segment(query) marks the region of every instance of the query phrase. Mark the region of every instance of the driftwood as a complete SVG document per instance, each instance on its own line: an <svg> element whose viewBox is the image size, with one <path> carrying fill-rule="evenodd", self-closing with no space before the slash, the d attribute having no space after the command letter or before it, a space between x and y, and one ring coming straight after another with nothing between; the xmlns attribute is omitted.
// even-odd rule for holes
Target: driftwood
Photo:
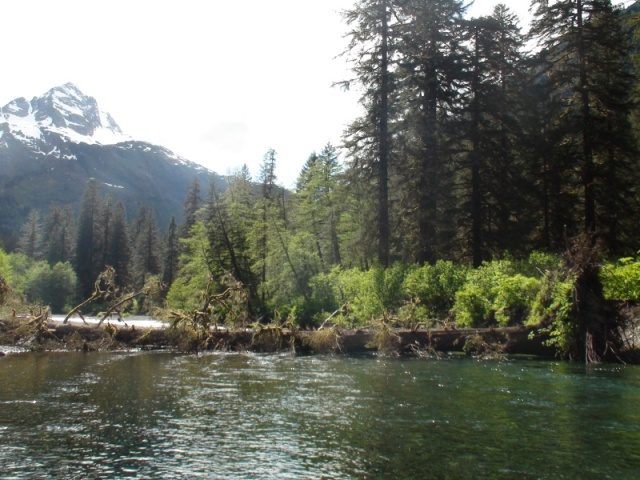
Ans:
<svg viewBox="0 0 640 480"><path fill-rule="evenodd" d="M115 313L118 315L118 320L122 320L122 313L121 308L130 301L138 297L145 295L149 295L152 291L162 288L158 283L148 282L140 291L134 292L121 292L115 284L115 269L109 266L99 275L94 284L94 289L91 295L85 300L70 310L63 321L63 324L67 324L69 319L74 315L78 315L86 325L87 323L82 313L84 307L98 301L110 301L112 302L101 316L97 326L101 326L104 321Z"/></svg>
<svg viewBox="0 0 640 480"><path fill-rule="evenodd" d="M510 327L494 329L469 329L393 330L393 335L398 337L397 354L413 354L420 351L433 352L460 352L471 353L496 352L506 355L527 355L553 357L556 353L555 349L545 344L546 336L537 335L533 327ZM256 332L250 329L242 330L211 330L209 344L225 350L244 351L265 351L260 342L256 342ZM378 351L375 342L375 330L360 329L362 330L342 330L336 333L338 348L332 350L343 354L373 352ZM294 350L299 353L326 353L313 351L313 337L324 334L326 330L301 330L284 328L278 330L281 350ZM160 329L154 331L152 336L145 337L144 346L173 347L171 336L166 334L165 330ZM114 338L119 341L134 346L138 345L144 332L129 328L120 328ZM83 327L88 330L92 328Z"/></svg>
<svg viewBox="0 0 640 480"><path fill-rule="evenodd" d="M494 356L519 354L552 357L556 355L556 350L545 343L549 338L538 333L535 327L518 327L478 329L389 329L383 331L374 327L356 330L331 329L317 330L302 330L286 324L276 328L262 327L251 329L210 329L206 348L213 350L252 351L271 351L286 350L304 354L315 353L341 353L345 354L367 352L408 355L454 352ZM64 349L103 350L118 348L181 348L173 328L152 329L132 326L117 328L111 324L107 329L91 325L77 325L42 321L45 316L39 316L39 330L51 340L44 348ZM2 326L2 339L5 344L19 344L23 336L20 332L25 321L18 319L7 319ZM276 333L278 342L266 342L275 335L266 335Z"/></svg>

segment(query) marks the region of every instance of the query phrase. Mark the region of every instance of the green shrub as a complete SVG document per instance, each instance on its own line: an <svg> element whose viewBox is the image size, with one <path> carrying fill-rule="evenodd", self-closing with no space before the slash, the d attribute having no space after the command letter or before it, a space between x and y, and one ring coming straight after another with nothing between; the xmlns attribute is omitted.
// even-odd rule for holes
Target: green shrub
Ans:
<svg viewBox="0 0 640 480"><path fill-rule="evenodd" d="M8 284L11 284L12 276L12 271L10 263L9 257L0 247L0 276L4 278Z"/></svg>
<svg viewBox="0 0 640 480"><path fill-rule="evenodd" d="M501 280L513 273L513 263L508 260L497 260L499 261L486 262L478 268L468 272L464 285L456 292L454 305L452 309L457 324L464 327L479 327L490 321L491 306L495 295L494 289L498 286Z"/></svg>
<svg viewBox="0 0 640 480"><path fill-rule="evenodd" d="M573 320L574 301L574 289L575 279L572 275L565 279L559 271L549 272L541 282L541 286L533 302L527 324L543 326L542 330L550 335L549 344L556 347L561 352L570 352L575 350L576 332L577 326Z"/></svg>
<svg viewBox="0 0 640 480"><path fill-rule="evenodd" d="M605 298L613 300L628 301L640 301L640 261L633 258L621 258L615 263L608 263L601 268L600 273L600 277L603 287L603 291Z"/></svg>
<svg viewBox="0 0 640 480"><path fill-rule="evenodd" d="M495 321L502 326L506 326L522 318L526 318L540 287L540 280L517 273L519 265L509 260L498 260L484 263L480 268L469 271L464 285L456 292L454 304L452 310L458 325L465 327L479 327L488 325Z"/></svg>
<svg viewBox="0 0 640 480"><path fill-rule="evenodd" d="M558 270L562 264L562 260L560 256L556 254L543 252L533 251L526 260L516 261L514 267L516 272L521 274L526 277L537 278L541 279L549 272Z"/></svg>
<svg viewBox="0 0 640 480"><path fill-rule="evenodd" d="M40 261L33 263L26 274L26 279L24 285L24 291L29 302L34 303L38 303L49 306L54 313L62 313L65 305L73 302L77 284L77 277L70 263L66 262L59 262L51 268L46 261Z"/></svg>
<svg viewBox="0 0 640 480"><path fill-rule="evenodd" d="M403 287L404 294L413 304L417 305L417 309L423 316L431 318L446 316L453 306L455 300L456 292L464 285L468 271L467 267L456 265L452 262L440 260L434 265L428 264L410 269L406 275Z"/></svg>
<svg viewBox="0 0 640 480"><path fill-rule="evenodd" d="M456 293L456 297L453 310L457 324L463 327L478 327L487 319L490 309L490 302L488 292L480 286L472 283L470 283Z"/></svg>
<svg viewBox="0 0 640 480"><path fill-rule="evenodd" d="M363 271L356 269L350 269L339 272L336 285L340 293L340 304L348 306L349 322L353 324L360 323L365 323L378 316L382 315L383 311L383 306L380 301L379 297L375 295L375 289L374 274L370 273L372 271Z"/></svg>
<svg viewBox="0 0 640 480"><path fill-rule="evenodd" d="M386 269L377 265L366 271L355 269L343 270L335 267L329 274L316 275L311 281L314 301L318 305L325 305L318 315L325 315L328 310L342 308L342 314L334 320L349 326L367 323L394 313L402 306L405 298L403 285L410 268L407 264L398 263Z"/></svg>
<svg viewBox="0 0 640 480"><path fill-rule="evenodd" d="M490 309L494 312L495 319L500 326L507 326L515 321L524 319L526 314L530 308L540 288L540 279L527 277L520 274L514 276L503 278L493 290L493 301Z"/></svg>

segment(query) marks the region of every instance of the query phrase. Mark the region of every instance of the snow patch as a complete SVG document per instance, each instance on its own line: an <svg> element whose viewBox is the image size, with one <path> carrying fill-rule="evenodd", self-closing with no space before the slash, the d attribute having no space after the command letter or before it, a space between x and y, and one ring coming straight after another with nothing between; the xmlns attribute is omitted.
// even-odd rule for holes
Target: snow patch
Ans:
<svg viewBox="0 0 640 480"><path fill-rule="evenodd" d="M103 184L105 185L112 188L123 189L126 187L118 185L117 185L106 183Z"/></svg>

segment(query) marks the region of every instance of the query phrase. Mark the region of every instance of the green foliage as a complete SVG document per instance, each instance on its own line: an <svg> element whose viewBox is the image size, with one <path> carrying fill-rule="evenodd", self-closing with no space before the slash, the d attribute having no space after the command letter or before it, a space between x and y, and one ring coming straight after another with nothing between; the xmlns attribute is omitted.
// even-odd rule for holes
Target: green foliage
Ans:
<svg viewBox="0 0 640 480"><path fill-rule="evenodd" d="M178 275L172 284L167 295L167 303L169 308L185 310L201 308L203 291L209 283L210 277L209 263L210 253L206 228L202 222L197 222L191 229L191 235L187 238L180 240L184 251L180 257L180 266Z"/></svg>
<svg viewBox="0 0 640 480"><path fill-rule="evenodd" d="M562 259L558 254L538 251L531 252L527 259L514 262L515 271L527 277L542 278L549 272L558 270L562 265Z"/></svg>
<svg viewBox="0 0 640 480"><path fill-rule="evenodd" d="M356 269L342 270L334 269L331 274L334 282L335 294L339 304L347 306L348 314L343 316L349 324L361 324L369 322L375 319L379 319L395 311L402 305L404 280L409 270L409 265L397 263L387 269L376 265L367 271Z"/></svg>
<svg viewBox="0 0 640 480"><path fill-rule="evenodd" d="M0 248L0 305L3 305L6 301L11 291L10 282L11 284L11 270L8 257L6 253Z"/></svg>
<svg viewBox="0 0 640 480"><path fill-rule="evenodd" d="M602 282L604 295L606 299L625 301L640 301L640 260L627 257L619 259L616 263L608 263L601 268L600 273L600 278Z"/></svg>
<svg viewBox="0 0 640 480"><path fill-rule="evenodd" d="M9 285L12 281L12 270L10 262L9 255L7 254L0 248L0 276L2 276Z"/></svg>
<svg viewBox="0 0 640 480"><path fill-rule="evenodd" d="M530 315L526 323L530 325L541 325L543 331L550 335L549 344L554 346L561 352L575 352L576 332L577 325L573 321L573 313L575 304L574 293L575 278L571 276L565 278L559 270L549 273L542 279L540 288L532 304Z"/></svg>
<svg viewBox="0 0 640 480"><path fill-rule="evenodd" d="M501 326L506 326L527 316L529 310L540 288L540 280L516 272L517 264L509 260L501 260L485 263L479 268L469 271L465 284L455 293L455 302L451 312L455 315L457 325L465 327L478 327L490 324L494 321Z"/></svg>
<svg viewBox="0 0 640 480"><path fill-rule="evenodd" d="M457 324L464 327L477 327L491 321L492 305L495 298L496 289L502 280L514 273L513 263L507 259L485 263L477 269L469 270L464 286L456 292L454 305L452 309Z"/></svg>
<svg viewBox="0 0 640 480"><path fill-rule="evenodd" d="M52 267L45 261L34 262L27 272L24 288L24 292L27 298L30 303L36 303L49 306L52 312L61 313L66 305L73 303L75 293L77 285L77 277L70 263L68 262L58 262Z"/></svg>
<svg viewBox="0 0 640 480"><path fill-rule="evenodd" d="M430 318L446 316L454 303L456 292L462 287L465 282L468 270L466 266L456 265L450 261L439 260L435 265L426 264L420 267L411 268L406 276L403 287L405 294L422 311L424 318L420 318L421 321Z"/></svg>
<svg viewBox="0 0 640 480"><path fill-rule="evenodd" d="M532 302L535 298L540 287L540 279L527 277L519 274L501 279L497 286L492 290L493 298L491 309L494 313L495 319L500 326L507 326L515 320L522 320L530 307Z"/></svg>
<svg viewBox="0 0 640 480"><path fill-rule="evenodd" d="M465 327L477 327L488 321L489 308L491 303L488 297L490 291L480 285L470 283L456 293L456 297L454 307L452 311L455 315L456 324Z"/></svg>
<svg viewBox="0 0 640 480"><path fill-rule="evenodd" d="M22 253L12 253L8 255L10 273L11 271L11 281L10 285L17 294L22 295L24 294L25 286L29 269L34 265L35 261Z"/></svg>

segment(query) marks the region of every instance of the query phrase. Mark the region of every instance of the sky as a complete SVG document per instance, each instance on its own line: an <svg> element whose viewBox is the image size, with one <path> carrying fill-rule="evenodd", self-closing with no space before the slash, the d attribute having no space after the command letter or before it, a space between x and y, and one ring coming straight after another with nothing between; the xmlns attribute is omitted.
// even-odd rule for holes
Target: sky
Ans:
<svg viewBox="0 0 640 480"><path fill-rule="evenodd" d="M311 152L319 152L328 142L339 147L344 127L359 115L356 92L345 92L331 84L350 77L346 61L339 56L346 44L340 11L350 8L355 0L207 0L24 0L3 2L0 106L22 96L29 100L69 81L77 85L85 94L95 97L101 109L109 112L124 132L137 139L165 146L176 153L224 175L246 163L255 177L265 153L272 147L276 152L278 183L290 188ZM476 0L468 16L489 14L498 0ZM528 19L529 0L504 1L521 19Z"/></svg>

